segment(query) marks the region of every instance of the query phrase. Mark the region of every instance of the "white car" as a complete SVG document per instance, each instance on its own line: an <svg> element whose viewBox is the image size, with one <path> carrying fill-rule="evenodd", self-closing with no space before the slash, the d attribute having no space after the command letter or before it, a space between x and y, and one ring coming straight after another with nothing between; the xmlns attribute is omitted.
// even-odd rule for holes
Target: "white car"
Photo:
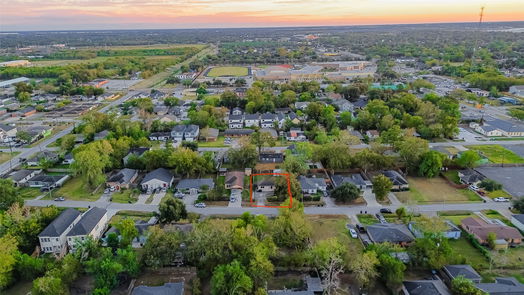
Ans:
<svg viewBox="0 0 524 295"><path fill-rule="evenodd" d="M349 231L351 237L354 238L358 238L357 232L352 228L350 228Z"/></svg>
<svg viewBox="0 0 524 295"><path fill-rule="evenodd" d="M197 208L205 208L206 207L205 203L196 203L194 206Z"/></svg>
<svg viewBox="0 0 524 295"><path fill-rule="evenodd" d="M230 200L230 202L236 202L236 198L235 197L231 197Z"/></svg>
<svg viewBox="0 0 524 295"><path fill-rule="evenodd" d="M509 202L509 199L501 197L498 197L493 199L495 202Z"/></svg>
<svg viewBox="0 0 524 295"><path fill-rule="evenodd" d="M479 187L475 185L470 185L468 188L473 191L478 191L479 189Z"/></svg>

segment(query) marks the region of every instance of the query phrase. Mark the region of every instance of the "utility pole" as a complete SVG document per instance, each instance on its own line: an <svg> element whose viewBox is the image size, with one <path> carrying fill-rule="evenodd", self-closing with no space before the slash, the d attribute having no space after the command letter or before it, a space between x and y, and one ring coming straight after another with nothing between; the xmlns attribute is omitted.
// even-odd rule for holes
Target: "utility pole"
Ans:
<svg viewBox="0 0 524 295"><path fill-rule="evenodd" d="M475 44L473 50L471 61L470 70L470 72L472 72L474 68L476 56L476 52L478 47L478 42L480 31L482 20L483 20L484 6L482 6L480 10L480 15L479 20L478 29L475 40Z"/></svg>

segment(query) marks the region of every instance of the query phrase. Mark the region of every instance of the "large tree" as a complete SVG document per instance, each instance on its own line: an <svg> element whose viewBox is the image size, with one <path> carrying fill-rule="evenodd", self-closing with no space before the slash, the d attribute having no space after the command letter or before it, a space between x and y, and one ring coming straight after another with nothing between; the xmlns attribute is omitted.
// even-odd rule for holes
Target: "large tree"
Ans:
<svg viewBox="0 0 524 295"><path fill-rule="evenodd" d="M12 282L13 276L13 272L16 262L16 257L18 253L17 246L18 244L15 238L10 235L5 235L2 237L0 237L0 290L4 289Z"/></svg>
<svg viewBox="0 0 524 295"><path fill-rule="evenodd" d="M376 176L375 176L372 181L372 190L378 200L383 200L388 194L391 190L392 186L392 184L391 180L387 177L381 174Z"/></svg>
<svg viewBox="0 0 524 295"><path fill-rule="evenodd" d="M451 285L451 289L454 295L485 295L486 293L479 289L475 286L472 280L468 279L461 275L452 280Z"/></svg>
<svg viewBox="0 0 524 295"><path fill-rule="evenodd" d="M237 295L250 294L253 287L253 283L250 277L246 274L244 269L238 261L235 260L229 264L225 265L221 265L215 268L213 272L213 276L211 282L211 294L216 295Z"/></svg>
<svg viewBox="0 0 524 295"><path fill-rule="evenodd" d="M120 247L124 248L130 245L133 239L138 236L138 230L135 226L135 222L130 218L125 218L121 220L114 226L119 230L121 239L120 242Z"/></svg>
<svg viewBox="0 0 524 295"><path fill-rule="evenodd" d="M282 247L285 247L297 249L305 249L309 242L312 231L311 225L304 215L303 205L297 200L293 198L292 208L283 208L279 210L279 214L273 224L273 237L276 244ZM283 204L283 206L288 206L290 201L286 200Z"/></svg>
<svg viewBox="0 0 524 295"><path fill-rule="evenodd" d="M350 183L343 183L343 184L339 186L335 189L332 191L331 196L332 197L339 202L344 202L342 203L350 202L356 199L360 196L361 191L354 184Z"/></svg>
<svg viewBox="0 0 524 295"><path fill-rule="evenodd" d="M422 160L419 167L419 175L429 177L427 178L432 178L438 175L443 165L443 161L445 156L439 152L435 151L428 151L422 156Z"/></svg>
<svg viewBox="0 0 524 295"><path fill-rule="evenodd" d="M180 231L166 231L157 226L149 227L149 235L145 245L144 246L143 260L146 265L150 267L157 268L175 264L179 252L181 251L180 246L182 242L182 236Z"/></svg>
<svg viewBox="0 0 524 295"><path fill-rule="evenodd" d="M399 154L402 161L406 164L407 171L412 172L417 170L424 154L429 151L429 146L428 141L420 138L414 137L406 137L405 139L400 141L396 142L395 147Z"/></svg>
<svg viewBox="0 0 524 295"><path fill-rule="evenodd" d="M255 146L250 144L245 144L238 148L234 148L229 150L227 155L230 163L234 166L240 168L254 167L258 159L258 155L257 150Z"/></svg>
<svg viewBox="0 0 524 295"><path fill-rule="evenodd" d="M258 152L260 153L263 146L267 145L268 146L274 146L276 142L276 141L271 135L269 132L264 132L256 131L250 135L250 143L254 145L258 148Z"/></svg>
<svg viewBox="0 0 524 295"><path fill-rule="evenodd" d="M476 166L481 159L480 155L475 151L473 150L467 150L469 151L462 152L455 161L456 161L457 165L458 165L463 168L472 168L476 167Z"/></svg>
<svg viewBox="0 0 524 295"><path fill-rule="evenodd" d="M0 212L8 209L15 203L22 205L23 201L21 197L19 196L18 191L16 187L14 187L13 181L10 179L0 179Z"/></svg>
<svg viewBox="0 0 524 295"><path fill-rule="evenodd" d="M336 294L336 292L340 287L339 275L343 273L345 264L343 259L346 254L347 250L338 240L334 238L319 241L311 250L312 263L321 275L326 294Z"/></svg>
<svg viewBox="0 0 524 295"><path fill-rule="evenodd" d="M170 198L160 204L159 208L160 216L160 220L163 222L169 223L173 221L178 221L181 219L187 218L187 213L185 204L179 199Z"/></svg>
<svg viewBox="0 0 524 295"><path fill-rule="evenodd" d="M375 279L379 276L377 268L379 261L375 252L373 251L368 251L360 255L356 255L351 261L349 265L349 269L355 274L357 280L361 286L368 287L374 284Z"/></svg>

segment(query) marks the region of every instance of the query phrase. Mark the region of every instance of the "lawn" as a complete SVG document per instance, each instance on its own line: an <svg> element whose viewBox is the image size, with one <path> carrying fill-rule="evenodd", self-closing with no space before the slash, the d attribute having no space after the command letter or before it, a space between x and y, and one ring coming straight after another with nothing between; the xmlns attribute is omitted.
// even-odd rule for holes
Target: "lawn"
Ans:
<svg viewBox="0 0 524 295"><path fill-rule="evenodd" d="M14 152L10 153L6 152L0 152L0 164L4 163L8 161L18 154L21 152Z"/></svg>
<svg viewBox="0 0 524 295"><path fill-rule="evenodd" d="M408 177L408 181L410 186L410 190L403 192L396 192L395 194L401 202L410 204L417 203L449 203L472 202L477 202L482 201L480 197L474 193L466 189L457 189L449 185L444 178L440 177L430 178L412 177Z"/></svg>
<svg viewBox="0 0 524 295"><path fill-rule="evenodd" d="M375 224L379 222L373 215L369 214L357 214L357 217L359 221L362 225L370 225Z"/></svg>
<svg viewBox="0 0 524 295"><path fill-rule="evenodd" d="M201 147L226 147L228 146L224 144L224 136L219 136L216 141L202 142L198 142L198 146Z"/></svg>
<svg viewBox="0 0 524 295"><path fill-rule="evenodd" d="M499 145L476 145L474 146L469 146L470 149L478 151L481 154L488 158L489 161L493 163L524 163L524 158L523 158L511 151Z"/></svg>
<svg viewBox="0 0 524 295"><path fill-rule="evenodd" d="M440 216L445 219L449 220L455 224L458 225L460 225L462 220L468 217L472 217L473 215L472 213L468 211L463 211L465 212L459 211L455 212L451 211L447 212L443 211L441 212L439 212L439 217Z"/></svg>
<svg viewBox="0 0 524 295"><path fill-rule="evenodd" d="M496 190L492 192L486 191L488 197L493 198L501 197L509 199L513 198L512 197L510 194L503 190Z"/></svg>
<svg viewBox="0 0 524 295"><path fill-rule="evenodd" d="M112 202L121 203L135 203L138 199L138 193L133 191L134 190L126 189L118 192L113 193L111 197L112 198Z"/></svg>
<svg viewBox="0 0 524 295"><path fill-rule="evenodd" d="M489 267L489 262L481 253L478 249L474 248L471 244L465 237L461 237L461 238L457 240L451 239L449 241L450 246L451 246L455 254L460 255L466 259L466 263L472 265L475 269L479 269L479 268L483 269Z"/></svg>
<svg viewBox="0 0 524 295"><path fill-rule="evenodd" d="M37 188L24 187L19 190L19 195L24 199L33 199L42 194L44 194Z"/></svg>
<svg viewBox="0 0 524 295"><path fill-rule="evenodd" d="M322 240L328 239L333 237L337 237L340 242L344 245L349 245L348 252L350 258L352 254L355 255L363 250L363 246L359 239L355 239L350 237L345 225L351 221L345 216L335 216L331 215L327 216L323 215L307 215L307 219L311 222L313 229L312 238L312 242L315 243Z"/></svg>
<svg viewBox="0 0 524 295"><path fill-rule="evenodd" d="M208 73L207 74L208 77L218 77L231 76L238 77L247 76L248 74L248 68L246 67L215 67L211 69L210 69Z"/></svg>
<svg viewBox="0 0 524 295"><path fill-rule="evenodd" d="M481 213L482 213L487 217L491 219L497 219L503 222L509 226L512 226L511 222L505 217L495 210L482 210Z"/></svg>
<svg viewBox="0 0 524 295"><path fill-rule="evenodd" d="M449 180L457 184L460 184L460 179L458 175L458 171L456 170L449 170L443 173Z"/></svg>
<svg viewBox="0 0 524 295"><path fill-rule="evenodd" d="M53 197L62 196L70 200L93 201L95 201L99 199L103 192L103 189L99 189L96 193L93 193L93 190L88 188L80 177L75 177L66 182L63 186L53 193Z"/></svg>

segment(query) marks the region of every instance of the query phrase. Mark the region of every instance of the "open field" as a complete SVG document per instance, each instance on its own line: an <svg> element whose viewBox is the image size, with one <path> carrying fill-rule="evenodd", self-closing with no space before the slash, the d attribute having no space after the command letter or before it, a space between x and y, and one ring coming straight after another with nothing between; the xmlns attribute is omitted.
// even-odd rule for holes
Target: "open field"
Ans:
<svg viewBox="0 0 524 295"><path fill-rule="evenodd" d="M350 258L352 253L353 254L359 253L363 248L363 246L359 239L355 239L350 237L345 225L351 221L345 216L335 216L331 215L327 216L319 215L308 215L307 218L311 223L313 228L312 239L313 243L322 240L332 238L337 238L344 245L348 245L348 254Z"/></svg>
<svg viewBox="0 0 524 295"><path fill-rule="evenodd" d="M99 189L96 193L92 193L91 189L87 188L83 181L80 177L74 177L66 182L64 185L55 192L53 192L52 197L62 196L69 200L97 201L103 193L103 189ZM45 198L49 198L48 196Z"/></svg>
<svg viewBox="0 0 524 295"><path fill-rule="evenodd" d="M211 69L210 69L206 76L211 77L220 77L229 76L240 77L248 75L248 68L246 67L215 67Z"/></svg>
<svg viewBox="0 0 524 295"><path fill-rule="evenodd" d="M474 248L471 244L465 237L461 237L461 238L457 240L451 239L449 241L450 246L457 255L460 255L466 259L466 262L476 269L483 268L481 269L488 268L489 264L488 260L484 257L478 249Z"/></svg>
<svg viewBox="0 0 524 295"><path fill-rule="evenodd" d="M395 192L395 194L400 201L404 203L441 203L472 202L481 201L480 197L474 193L466 189L457 189L449 185L443 178L439 177L429 179L417 177L408 177L408 181L410 186L410 190L403 192Z"/></svg>
<svg viewBox="0 0 524 295"><path fill-rule="evenodd" d="M11 152L13 153L7 152L0 152L0 164L8 161L18 154L21 152Z"/></svg>
<svg viewBox="0 0 524 295"><path fill-rule="evenodd" d="M511 151L499 145L476 145L467 147L471 149L479 152L486 157L487 157L490 162L495 163L524 163L524 158L523 158Z"/></svg>

